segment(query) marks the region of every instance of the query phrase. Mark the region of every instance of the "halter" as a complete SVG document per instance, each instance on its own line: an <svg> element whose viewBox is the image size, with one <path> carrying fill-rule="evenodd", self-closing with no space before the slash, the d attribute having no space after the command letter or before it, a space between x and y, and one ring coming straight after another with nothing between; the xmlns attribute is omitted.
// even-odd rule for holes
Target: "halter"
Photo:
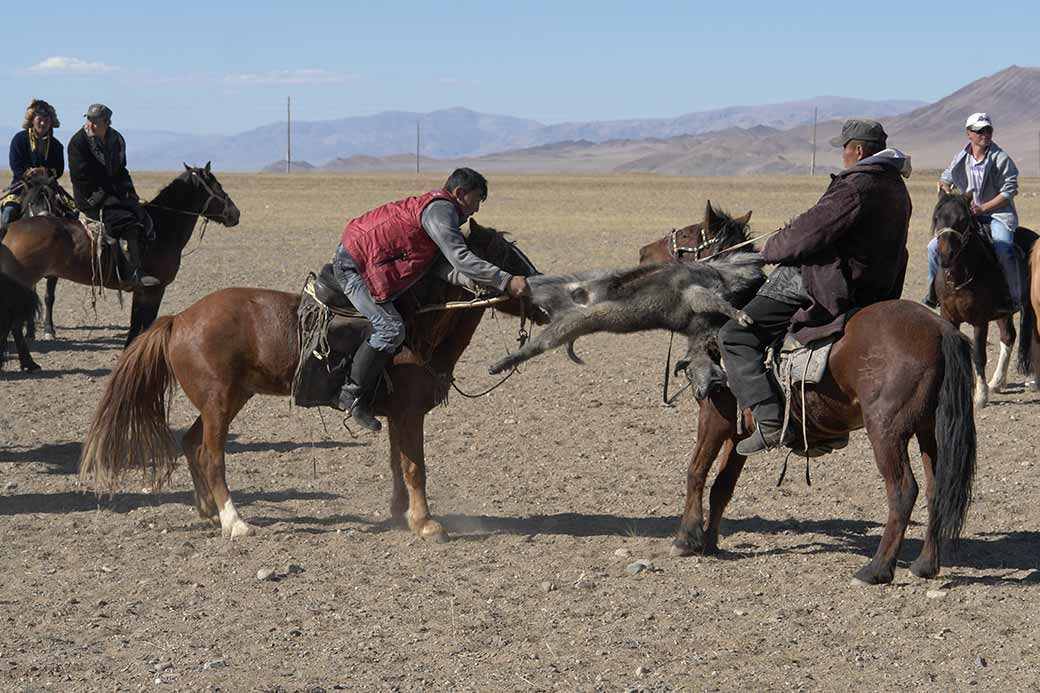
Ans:
<svg viewBox="0 0 1040 693"><path fill-rule="evenodd" d="M705 232L703 224L698 232L699 243L696 247L678 246L678 234L679 230L673 228L670 233L670 252L673 259L677 261L681 259L682 254L688 253L692 253L697 257L701 251L710 247L719 242L721 235L719 234L710 239L705 239Z"/></svg>

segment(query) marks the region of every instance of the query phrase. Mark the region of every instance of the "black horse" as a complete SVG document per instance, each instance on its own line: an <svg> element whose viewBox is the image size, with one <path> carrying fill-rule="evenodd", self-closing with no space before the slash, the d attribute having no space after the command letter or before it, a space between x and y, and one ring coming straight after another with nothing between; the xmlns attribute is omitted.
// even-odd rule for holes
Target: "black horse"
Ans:
<svg viewBox="0 0 1040 693"><path fill-rule="evenodd" d="M240 212L211 171L209 162L205 167L189 167L161 190L145 208L154 222L156 238L146 244L142 260L142 271L159 279L160 285L133 290L130 327L126 339L127 345L155 320L167 285L173 281L179 270L182 252L191 237L200 216L230 227L239 224ZM115 289L128 290L116 271L117 262L107 247L99 264L94 253L95 243L78 221L50 216L39 216L20 220L11 225L0 249L0 272L9 276L23 286L30 287L42 277L48 277L46 305L45 331L54 334L52 309L57 278ZM16 322L13 328L22 370L31 371L40 368L32 359L22 335L22 325Z"/></svg>

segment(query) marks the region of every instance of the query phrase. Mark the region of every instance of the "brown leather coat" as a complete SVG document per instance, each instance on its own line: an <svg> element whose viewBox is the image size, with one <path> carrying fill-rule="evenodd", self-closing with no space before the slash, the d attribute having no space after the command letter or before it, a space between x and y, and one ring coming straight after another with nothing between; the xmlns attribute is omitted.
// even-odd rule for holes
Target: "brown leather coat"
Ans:
<svg viewBox="0 0 1040 693"><path fill-rule="evenodd" d="M907 236L912 207L909 194L901 177L902 160L874 155L833 176L829 187L816 205L798 217L768 240L762 252L767 263L800 266L805 289L813 301L793 315L791 332L803 344L842 332L849 311L881 301L900 297L908 261Z"/></svg>

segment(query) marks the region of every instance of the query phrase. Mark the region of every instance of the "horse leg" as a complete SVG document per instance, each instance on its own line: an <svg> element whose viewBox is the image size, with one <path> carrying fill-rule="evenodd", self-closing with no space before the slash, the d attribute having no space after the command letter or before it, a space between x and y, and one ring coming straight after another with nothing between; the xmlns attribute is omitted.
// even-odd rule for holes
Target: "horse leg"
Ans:
<svg viewBox="0 0 1040 693"><path fill-rule="evenodd" d="M746 457L736 452L736 438L731 438L726 441L723 453L723 462L712 485L709 500L709 517L706 531L704 554L714 554L718 552L718 543L719 531L724 511L732 497L735 487L746 461Z"/></svg>
<svg viewBox="0 0 1040 693"><path fill-rule="evenodd" d="M1000 333L1001 348L994 374L988 385L989 389L996 393L1000 393L1006 385L1011 353L1017 336L1012 315L997 321L996 320Z"/></svg>
<svg viewBox="0 0 1040 693"><path fill-rule="evenodd" d="M736 405L733 395L727 390L716 390L706 399L700 402L696 442L687 470L687 491L684 509L671 548L671 556L684 556L709 551L704 530L703 507L703 491L710 468L723 445L735 435L735 424L734 420ZM715 534L712 550L717 550L717 533Z"/></svg>
<svg viewBox="0 0 1040 693"><path fill-rule="evenodd" d="M988 322L974 326L974 349L973 358L976 374L976 383L974 400L976 409L984 408L988 402L989 390L985 375L985 370L987 359L986 353L988 330Z"/></svg>
<svg viewBox="0 0 1040 693"><path fill-rule="evenodd" d="M910 569L912 574L921 578L933 578L938 574L940 567L940 555L938 543L934 539L933 525L934 521L931 512L933 492L935 464L937 459L937 443L935 435L935 422L930 422L927 428L923 429L916 434L922 457L926 486L926 497L929 509L929 513L924 542L921 553L912 563Z"/></svg>
<svg viewBox="0 0 1040 693"><path fill-rule="evenodd" d="M41 366L34 361L29 350L26 336L23 333L23 323L17 322L12 325L11 332L17 348L21 371L26 372L34 372L40 370ZM30 324L32 319L29 318Z"/></svg>
<svg viewBox="0 0 1040 693"><path fill-rule="evenodd" d="M131 322L124 347L129 346L138 335L152 324L157 316L162 299L165 291L165 287L160 286L145 290L136 292L133 295L131 310Z"/></svg>
<svg viewBox="0 0 1040 693"><path fill-rule="evenodd" d="M396 445L399 451L401 472L408 491L408 506L406 517L408 527L421 538L438 542L446 541L448 537L446 532L440 524L431 518L426 493L426 474L424 454L423 428L424 414L396 414L388 417L390 441L392 446Z"/></svg>
<svg viewBox="0 0 1040 693"><path fill-rule="evenodd" d="M28 341L35 341L36 337L36 328L35 315L25 323L25 339ZM37 307L39 303L38 289L37 291L37 284L33 283L32 289L35 299Z"/></svg>
<svg viewBox="0 0 1040 693"><path fill-rule="evenodd" d="M230 423L245 403L250 398L250 394L230 392L222 395L217 394L207 403L201 414L202 424L202 439L201 450L198 456L200 467L210 491L210 497L218 510L218 514L223 536L231 539L255 534L255 528L243 521L235 508L226 482L225 463L225 446Z"/></svg>
<svg viewBox="0 0 1040 693"><path fill-rule="evenodd" d="M200 415L183 437L182 446L192 478L195 492L195 502L200 517L217 527L221 526L218 509L213 499L213 495L208 483L200 455L200 447L202 442L204 425Z"/></svg>
<svg viewBox="0 0 1040 693"><path fill-rule="evenodd" d="M53 308L56 296L55 292L58 279L57 277L46 277L45 305L44 330L44 340L56 340L56 333L53 322Z"/></svg>
<svg viewBox="0 0 1040 693"><path fill-rule="evenodd" d="M393 484L390 508L390 512L393 523L399 526L407 526L406 514L409 503L407 490L402 469L402 458L400 444L398 437L390 434L390 464Z"/></svg>
<svg viewBox="0 0 1040 693"><path fill-rule="evenodd" d="M868 564L855 573L854 581L863 584L885 584L893 580L896 561L918 492L918 486L910 468L907 447L909 439L886 429L886 425L874 420L867 428L868 436L871 442L877 465L885 482L889 510L880 544L874 556Z"/></svg>

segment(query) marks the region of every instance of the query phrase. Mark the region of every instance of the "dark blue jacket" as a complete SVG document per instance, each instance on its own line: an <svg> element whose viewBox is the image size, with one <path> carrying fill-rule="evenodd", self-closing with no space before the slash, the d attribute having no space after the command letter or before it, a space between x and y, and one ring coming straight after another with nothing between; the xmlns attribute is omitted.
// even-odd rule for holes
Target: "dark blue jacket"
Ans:
<svg viewBox="0 0 1040 693"><path fill-rule="evenodd" d="M37 167L44 167L50 170L56 179L64 173L64 149L61 143L51 134L46 154L40 146L33 152L30 142L29 131L23 129L13 136L11 141L9 153L9 166L13 174L13 182L19 181L24 173L29 169Z"/></svg>

